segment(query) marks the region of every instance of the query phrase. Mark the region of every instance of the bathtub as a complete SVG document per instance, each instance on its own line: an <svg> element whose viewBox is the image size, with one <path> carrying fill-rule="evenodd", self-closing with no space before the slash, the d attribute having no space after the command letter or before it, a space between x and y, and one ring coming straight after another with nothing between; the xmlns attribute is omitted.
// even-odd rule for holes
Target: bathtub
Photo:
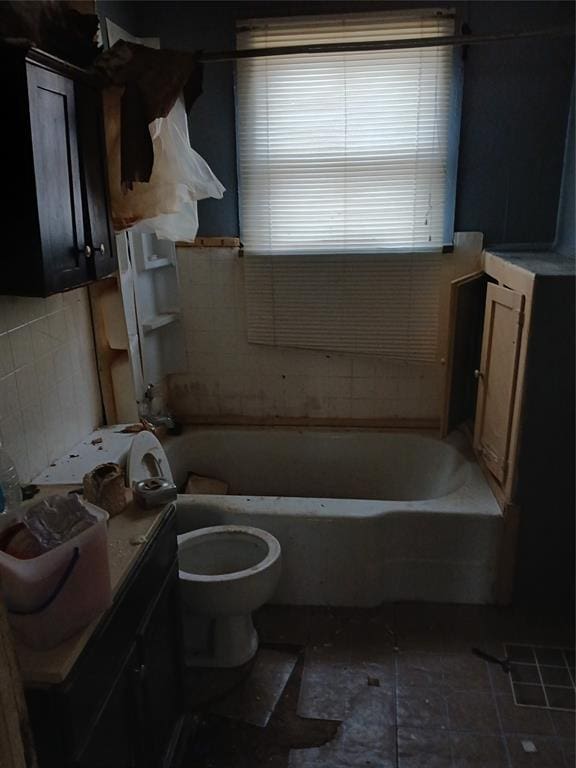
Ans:
<svg viewBox="0 0 576 768"><path fill-rule="evenodd" d="M186 429L183 434L166 442L165 447L176 482L181 488L190 472L228 481L229 495L179 495L176 511L179 533L211 525L242 524L263 528L277 537L283 548L283 572L273 603L299 605L373 606L385 601L416 600L483 604L493 602L497 559L502 529L502 513L462 433L453 433L446 441L422 434L353 429L341 430L324 429L218 427Z"/></svg>

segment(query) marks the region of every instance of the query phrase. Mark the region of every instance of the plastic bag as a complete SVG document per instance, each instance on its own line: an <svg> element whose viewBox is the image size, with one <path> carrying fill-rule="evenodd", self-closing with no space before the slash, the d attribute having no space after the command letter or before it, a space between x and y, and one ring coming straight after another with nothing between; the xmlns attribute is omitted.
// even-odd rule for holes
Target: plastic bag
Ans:
<svg viewBox="0 0 576 768"><path fill-rule="evenodd" d="M132 190L122 191L120 179L120 104L122 88L110 88L105 91L106 127L113 224L117 231L133 227L135 231L152 233L160 238L178 241L193 241L198 230L197 201L208 197L221 199L225 190L202 157L189 146L186 112L182 98L178 99L168 116L154 121L149 126L154 148L154 165L149 183L135 182Z"/></svg>
<svg viewBox="0 0 576 768"><path fill-rule="evenodd" d="M23 518L23 522L40 544L44 552L55 548L68 541L98 522L97 520L80 501L75 494L65 496L55 495L47 497L27 510Z"/></svg>

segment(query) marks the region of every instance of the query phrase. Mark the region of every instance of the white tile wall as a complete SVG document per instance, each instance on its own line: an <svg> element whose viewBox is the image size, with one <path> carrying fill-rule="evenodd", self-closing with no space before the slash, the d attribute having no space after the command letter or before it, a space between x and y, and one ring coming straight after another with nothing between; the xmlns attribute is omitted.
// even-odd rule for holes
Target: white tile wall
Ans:
<svg viewBox="0 0 576 768"><path fill-rule="evenodd" d="M0 439L15 462L22 482L27 482L54 459L60 456L102 423L101 404L87 289L80 289L44 299L0 296Z"/></svg>
<svg viewBox="0 0 576 768"><path fill-rule="evenodd" d="M440 415L442 369L439 365L411 364L370 356L343 354L247 344L245 332L245 309L242 262L235 249L221 248L178 248L180 297L187 348L187 371L170 378L171 409L180 417L199 416L293 417L367 419L408 418L434 418Z"/></svg>

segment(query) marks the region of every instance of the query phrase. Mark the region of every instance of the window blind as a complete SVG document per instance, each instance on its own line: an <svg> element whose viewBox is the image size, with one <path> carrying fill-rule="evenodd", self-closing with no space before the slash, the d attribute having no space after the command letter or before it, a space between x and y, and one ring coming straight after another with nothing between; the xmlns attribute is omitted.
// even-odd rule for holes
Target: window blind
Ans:
<svg viewBox="0 0 576 768"><path fill-rule="evenodd" d="M237 63L237 123L241 237L247 254L320 254L394 252L438 249L443 243L447 188L448 141L452 90L452 49L448 47L385 51L283 56L242 60ZM435 37L453 34L454 21L446 10L423 9L393 12L281 18L242 22L237 31L238 48L249 49L301 44Z"/></svg>
<svg viewBox="0 0 576 768"><path fill-rule="evenodd" d="M249 342L271 345L377 355L407 361L434 363L437 359L437 343L439 319L439 285L443 258L438 252L396 255L363 255L351 259L348 255L276 256L250 256L245 259L245 278L247 333Z"/></svg>

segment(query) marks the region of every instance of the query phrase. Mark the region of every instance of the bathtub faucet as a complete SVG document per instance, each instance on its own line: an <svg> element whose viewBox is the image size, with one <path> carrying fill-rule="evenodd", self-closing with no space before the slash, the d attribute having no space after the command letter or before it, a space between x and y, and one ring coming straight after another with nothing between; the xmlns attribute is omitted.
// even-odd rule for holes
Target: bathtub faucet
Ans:
<svg viewBox="0 0 576 768"><path fill-rule="evenodd" d="M150 422L153 426L158 427L162 426L172 433L176 433L180 431L180 425L168 414L153 413L153 403L155 399L155 388L153 384L149 384L146 388L140 410L140 415Z"/></svg>

